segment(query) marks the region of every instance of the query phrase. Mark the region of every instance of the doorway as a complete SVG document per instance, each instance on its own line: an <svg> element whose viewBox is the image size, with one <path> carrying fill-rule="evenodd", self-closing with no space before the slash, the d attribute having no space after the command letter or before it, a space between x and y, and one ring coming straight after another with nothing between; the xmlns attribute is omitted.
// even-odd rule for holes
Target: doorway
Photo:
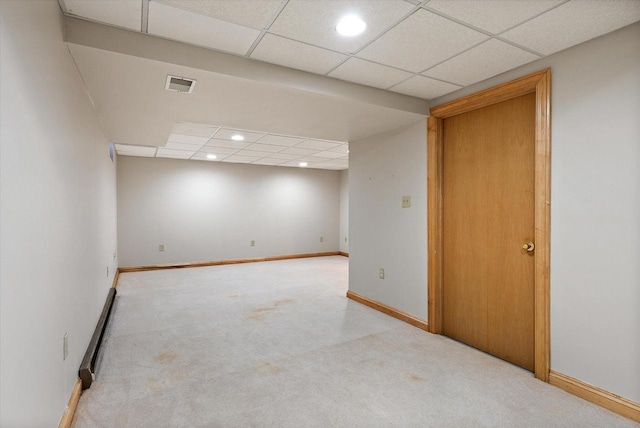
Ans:
<svg viewBox="0 0 640 428"><path fill-rule="evenodd" d="M550 174L550 70L547 69L431 109L428 125L428 162L429 328L431 332L449 336L533 371L537 378L547 382L549 369L549 218Z"/></svg>

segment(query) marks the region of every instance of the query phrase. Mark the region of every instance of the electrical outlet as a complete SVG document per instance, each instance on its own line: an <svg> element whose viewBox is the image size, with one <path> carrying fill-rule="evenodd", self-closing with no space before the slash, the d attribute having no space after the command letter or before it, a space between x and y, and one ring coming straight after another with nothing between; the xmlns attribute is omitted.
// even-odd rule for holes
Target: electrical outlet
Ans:
<svg viewBox="0 0 640 428"><path fill-rule="evenodd" d="M347 243L347 238L345 235L344 240L344 242Z"/></svg>
<svg viewBox="0 0 640 428"><path fill-rule="evenodd" d="M164 244L159 244L159 251L161 252L165 251L165 247Z"/></svg>
<svg viewBox="0 0 640 428"><path fill-rule="evenodd" d="M402 196L402 208L409 208L411 205L411 196L405 195L406 196Z"/></svg>
<svg viewBox="0 0 640 428"><path fill-rule="evenodd" d="M109 276L109 266L108 265L106 269L107 279Z"/></svg>
<svg viewBox="0 0 640 428"><path fill-rule="evenodd" d="M384 268L380 268L379 271L379 279L384 279L385 277Z"/></svg>
<svg viewBox="0 0 640 428"><path fill-rule="evenodd" d="M255 245L255 240L251 240L250 243L250 244L253 248Z"/></svg>
<svg viewBox="0 0 640 428"><path fill-rule="evenodd" d="M324 239L321 235L320 240L320 242L324 242Z"/></svg>
<svg viewBox="0 0 640 428"><path fill-rule="evenodd" d="M66 331L63 337L63 361L65 361L67 359L68 355L68 347L69 343L68 338L68 334Z"/></svg>
<svg viewBox="0 0 640 428"><path fill-rule="evenodd" d="M116 260L116 252L114 252L113 255L113 260Z"/></svg>

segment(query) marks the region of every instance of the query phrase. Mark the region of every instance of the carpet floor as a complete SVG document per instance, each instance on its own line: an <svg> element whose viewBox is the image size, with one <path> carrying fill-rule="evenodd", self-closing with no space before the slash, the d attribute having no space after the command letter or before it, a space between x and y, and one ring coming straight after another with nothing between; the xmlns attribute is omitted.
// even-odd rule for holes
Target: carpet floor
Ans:
<svg viewBox="0 0 640 428"><path fill-rule="evenodd" d="M346 298L348 278L348 259L341 256L120 274L116 301L97 367L95 383L81 396L72 427L93 427L567 427L639 427L631 421L535 379L529 372L445 337L430 334Z"/></svg>

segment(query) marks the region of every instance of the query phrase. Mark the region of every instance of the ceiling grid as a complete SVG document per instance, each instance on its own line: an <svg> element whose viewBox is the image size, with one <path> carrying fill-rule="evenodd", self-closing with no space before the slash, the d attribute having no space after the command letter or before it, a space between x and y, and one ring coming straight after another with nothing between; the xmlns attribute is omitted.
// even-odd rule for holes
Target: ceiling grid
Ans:
<svg viewBox="0 0 640 428"><path fill-rule="evenodd" d="M228 128L205 124L189 123L175 123L166 145L157 149L153 147L122 144L116 144L116 150L119 155L146 157L163 157L221 162L244 163L278 166L292 166L299 167L303 161L310 168L340 170L348 168L348 142L323 140L253 131Z"/></svg>
<svg viewBox="0 0 640 428"><path fill-rule="evenodd" d="M202 47L380 89L425 99L432 99L505 72L640 20L640 0L482 0L137 0L58 0L64 14ZM336 21L348 14L358 14L368 25L363 33L353 37L341 37L335 32ZM168 154L169 147L153 155Z"/></svg>

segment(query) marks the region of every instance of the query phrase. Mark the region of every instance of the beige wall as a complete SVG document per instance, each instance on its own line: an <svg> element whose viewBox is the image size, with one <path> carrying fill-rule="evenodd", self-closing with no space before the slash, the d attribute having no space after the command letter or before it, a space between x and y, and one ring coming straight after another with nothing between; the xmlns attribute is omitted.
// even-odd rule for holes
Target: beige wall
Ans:
<svg viewBox="0 0 640 428"><path fill-rule="evenodd" d="M427 318L426 255L426 120L421 120L411 125L350 143L349 195L350 199L350 268L349 289L423 319ZM402 208L402 195L411 195L411 208ZM385 269L385 279L379 279L379 268Z"/></svg>
<svg viewBox="0 0 640 428"><path fill-rule="evenodd" d="M233 259L307 253L339 251L340 175L338 171L154 158L122 157L118 161L118 239L121 266L131 266ZM161 242L165 247L165 251L159 252ZM255 247L250 246L250 240L255 240Z"/></svg>
<svg viewBox="0 0 640 428"><path fill-rule="evenodd" d="M0 1L0 195L0 427L55 427L62 415L78 375L78 369L100 314L116 268L116 168L109 158L108 141L101 131L92 106L64 42L60 8L56 1ZM69 356L63 362L63 337L66 331L69 338Z"/></svg>
<svg viewBox="0 0 640 428"><path fill-rule="evenodd" d="M349 191L348 186L349 174L347 169L340 172L340 232L339 236L340 242L340 251L347 253L349 252Z"/></svg>

